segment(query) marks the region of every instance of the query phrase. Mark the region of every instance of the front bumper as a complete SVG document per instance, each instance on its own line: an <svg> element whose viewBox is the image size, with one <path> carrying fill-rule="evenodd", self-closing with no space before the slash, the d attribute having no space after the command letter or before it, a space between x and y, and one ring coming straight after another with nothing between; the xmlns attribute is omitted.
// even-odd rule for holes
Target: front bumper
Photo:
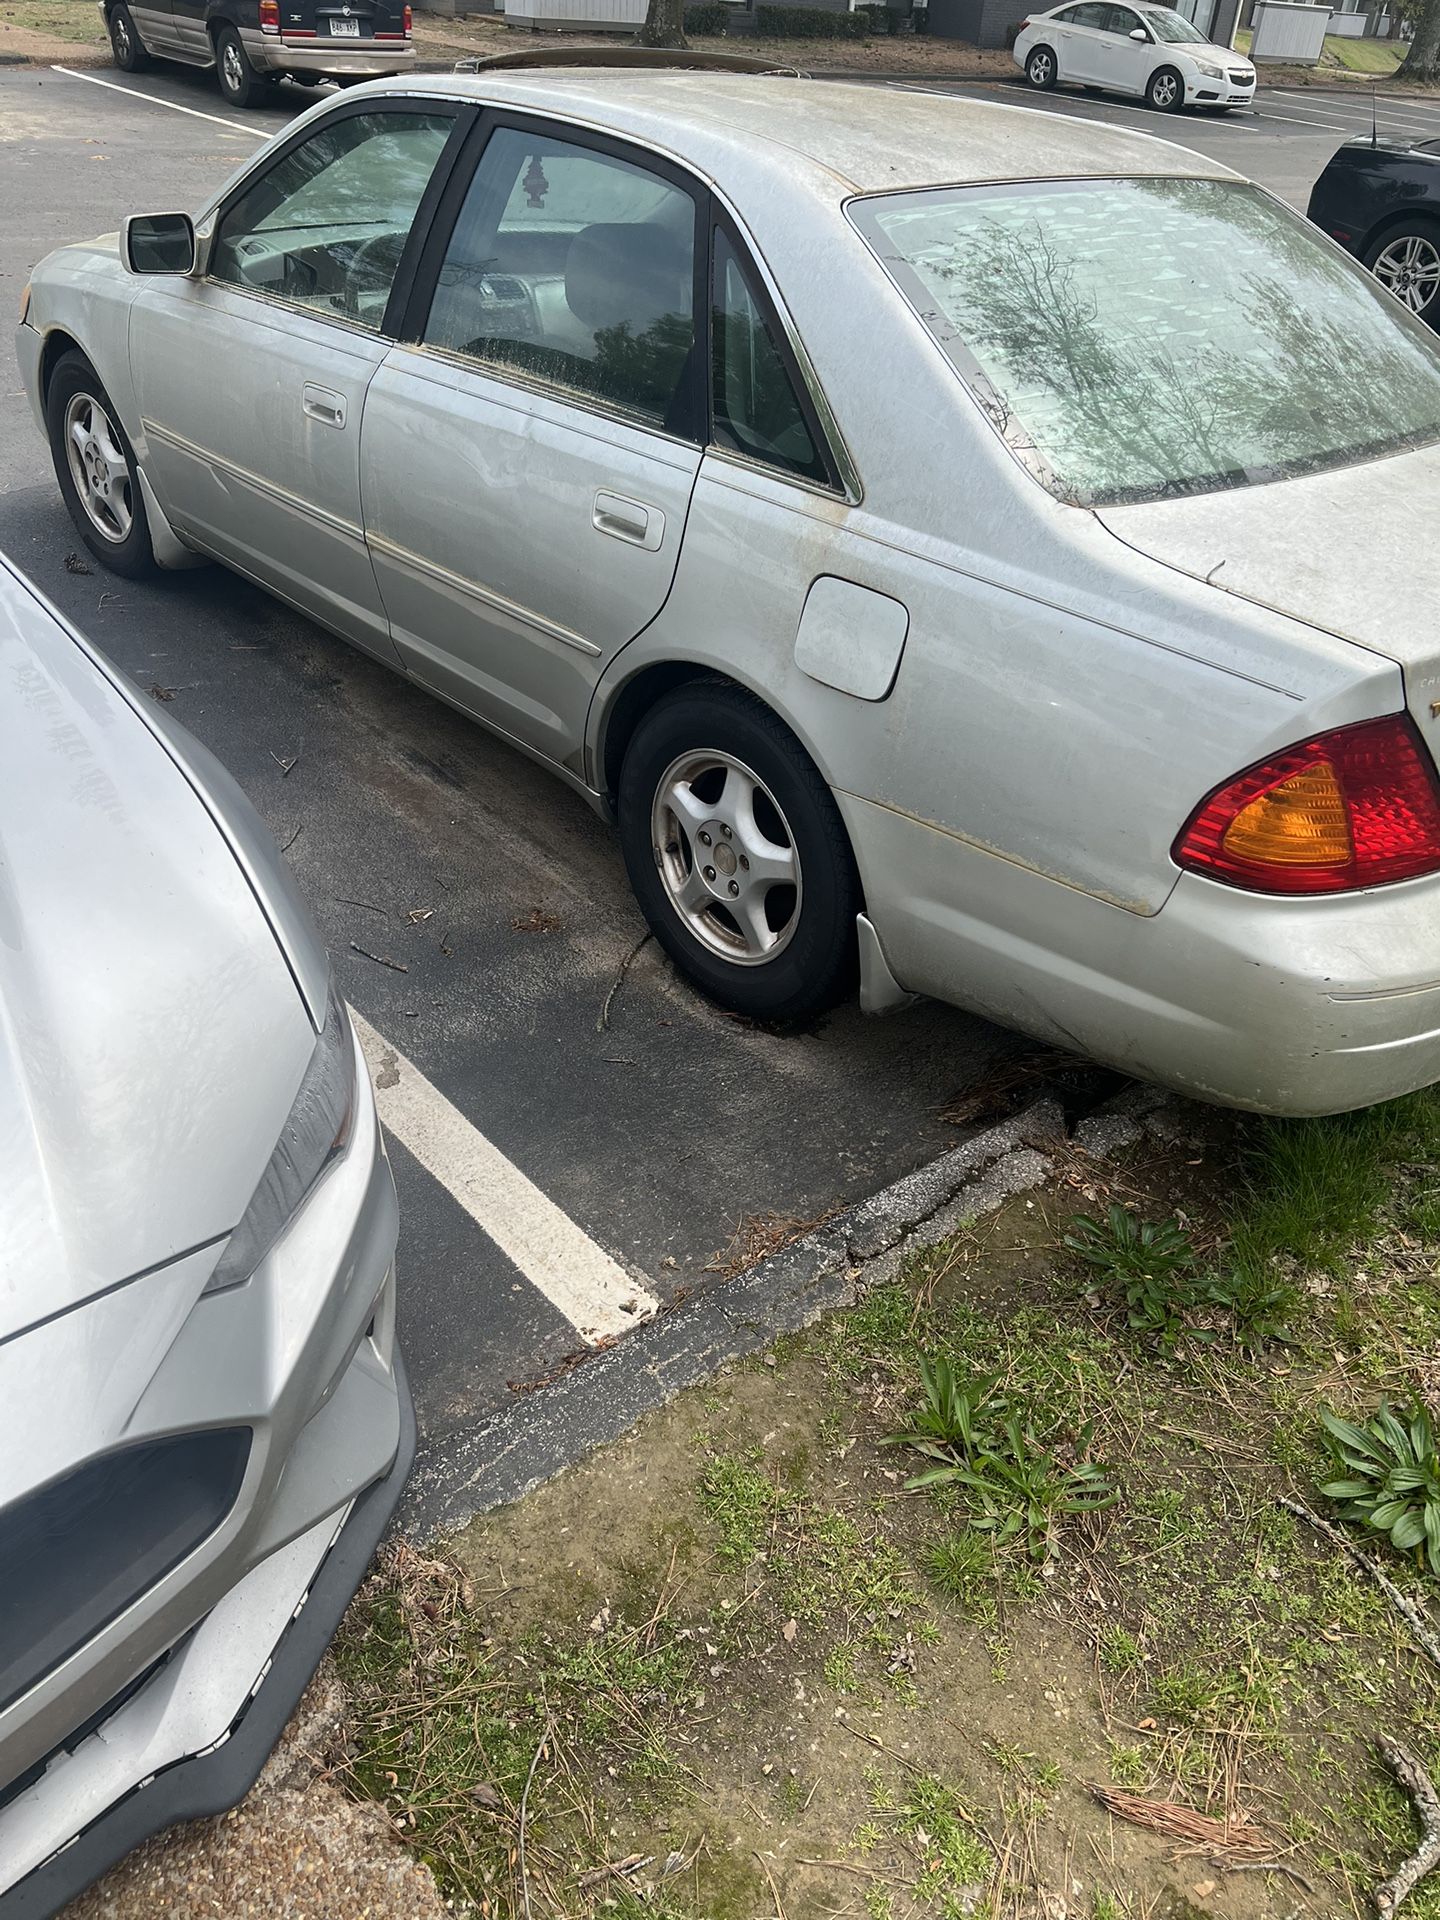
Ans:
<svg viewBox="0 0 1440 1920"><path fill-rule="evenodd" d="M1185 872L1158 913L1146 916L1048 878L892 809L836 793L860 868L867 909L897 983L1211 1102L1279 1114L1319 1115L1367 1106L1440 1081L1440 881L1425 879L1348 895L1294 900L1251 894Z"/></svg>
<svg viewBox="0 0 1440 1920"><path fill-rule="evenodd" d="M412 43L399 41L315 39L290 40L249 28L242 30L242 41L251 65L259 72L327 77L384 77L402 72L414 65L415 54Z"/></svg>
<svg viewBox="0 0 1440 1920"><path fill-rule="evenodd" d="M357 1498L337 1534L332 1521L324 1522L250 1574L136 1694L62 1764L109 1767L108 1744L133 1751L143 1739L159 1751L177 1743L191 1747L187 1756L170 1760L88 1825L69 1845L0 1896L0 1920L46 1920L142 1841L178 1822L226 1811L250 1790L316 1668L366 1570L403 1491L417 1449L413 1405L397 1347L394 1362L401 1413L399 1448L390 1471ZM226 1707L217 1700L209 1725L195 1706L207 1696L203 1670L213 1661L250 1678L218 1733L214 1724Z"/></svg>
<svg viewBox="0 0 1440 1920"><path fill-rule="evenodd" d="M120 1811L150 1783L228 1739L326 1556L366 1511L382 1526L384 1497L368 1505L369 1489L402 1484L410 1414L395 1352L396 1200L363 1058L356 1052L356 1122L349 1147L330 1167L247 1282L209 1296L202 1291L223 1243L213 1243L0 1346L0 1402L32 1439L25 1451L0 1458L16 1500L128 1442L219 1427L250 1429L249 1458L239 1496L215 1532L0 1713L0 1920L52 1910L31 1887L69 1860L92 1827L128 1832ZM151 1830L173 1818L160 1794ZM46 1411L58 1401L70 1409L63 1424Z"/></svg>
<svg viewBox="0 0 1440 1920"><path fill-rule="evenodd" d="M1256 87L1253 79L1249 85L1239 85L1228 75L1218 81L1207 76L1197 76L1186 81L1186 100L1188 104L1235 106L1252 106L1256 96Z"/></svg>

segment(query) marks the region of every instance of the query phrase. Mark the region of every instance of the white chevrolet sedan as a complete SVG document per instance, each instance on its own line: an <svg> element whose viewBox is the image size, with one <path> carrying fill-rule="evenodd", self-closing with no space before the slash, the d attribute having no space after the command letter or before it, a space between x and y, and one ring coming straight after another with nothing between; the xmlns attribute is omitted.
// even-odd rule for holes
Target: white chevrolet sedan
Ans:
<svg viewBox="0 0 1440 1920"><path fill-rule="evenodd" d="M160 214L53 254L35 270L18 355L67 505L92 552L122 573L218 559L273 591L541 760L618 826L633 887L659 941L705 992L750 1016L794 1021L854 989L873 1011L928 993L1209 1098L1292 1114L1351 1108L1440 1078L1440 655L1432 560L1440 496L1440 344L1326 236L1219 164L1147 137L1002 106L776 76L595 70L426 77L360 87L296 120L194 217Z"/></svg>
<svg viewBox="0 0 1440 1920"><path fill-rule="evenodd" d="M1046 91L1060 83L1081 83L1089 89L1142 97L1160 111L1177 111L1190 104L1225 109L1254 103L1256 78L1252 63L1229 48L1212 43L1171 6L1111 4L1109 0L1081 0L1025 19L1014 43L1013 56L1032 86Z"/></svg>

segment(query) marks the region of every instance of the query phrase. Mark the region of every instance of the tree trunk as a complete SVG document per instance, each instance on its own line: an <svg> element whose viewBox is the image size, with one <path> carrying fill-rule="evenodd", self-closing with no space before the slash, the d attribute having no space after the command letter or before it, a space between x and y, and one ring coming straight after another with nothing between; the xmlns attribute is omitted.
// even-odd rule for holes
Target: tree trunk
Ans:
<svg viewBox="0 0 1440 1920"><path fill-rule="evenodd" d="M683 29L684 0L649 0L647 18L640 34L640 44L647 47L684 49L688 46ZM1440 17L1440 0L1430 1Z"/></svg>
<svg viewBox="0 0 1440 1920"><path fill-rule="evenodd" d="M1440 80L1440 0L1428 0L1416 23L1415 34L1397 77L1433 84ZM652 0L652 9L660 1Z"/></svg>

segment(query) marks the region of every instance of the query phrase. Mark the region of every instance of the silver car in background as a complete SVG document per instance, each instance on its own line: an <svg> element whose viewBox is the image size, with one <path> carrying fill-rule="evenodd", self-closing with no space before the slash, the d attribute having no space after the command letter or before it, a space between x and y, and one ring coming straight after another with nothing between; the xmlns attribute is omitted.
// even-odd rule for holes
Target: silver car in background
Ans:
<svg viewBox="0 0 1440 1920"><path fill-rule="evenodd" d="M1440 512L1440 350L1434 337L1318 230L1217 162L1129 131L992 104L774 76L592 70L435 76L363 86L293 122L197 215L155 215L42 262L17 337L19 363L75 524L99 559L123 573L219 558L504 735L616 820L634 892L664 949L707 994L758 1019L809 1017L853 989L875 1011L925 993L1208 1098L1290 1114L1358 1107L1440 1078L1440 631L1434 618L1434 527Z"/></svg>
<svg viewBox="0 0 1440 1920"><path fill-rule="evenodd" d="M145 1836L179 1819L231 1806L251 1785L366 1567L414 1457L414 1425L395 1338L396 1199L358 1046L316 932L264 827L210 756L136 694L0 561L0 1471L0 1917L43 1920Z"/></svg>

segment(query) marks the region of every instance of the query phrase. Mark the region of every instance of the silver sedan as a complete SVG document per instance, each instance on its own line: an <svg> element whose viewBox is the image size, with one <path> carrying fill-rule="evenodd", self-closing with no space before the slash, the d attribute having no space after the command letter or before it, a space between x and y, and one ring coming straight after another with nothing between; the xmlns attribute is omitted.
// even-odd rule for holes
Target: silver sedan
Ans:
<svg viewBox="0 0 1440 1920"><path fill-rule="evenodd" d="M1287 1113L1344 1110L1440 1077L1440 664L1430 556L1440 491L1440 355L1435 340L1321 234L1221 165L1138 134L991 105L772 76L591 70L416 78L361 87L300 117L198 213L133 218L123 234L60 249L37 268L19 335L21 365L69 508L92 551L120 572L223 561L538 757L618 825L633 887L659 941L705 992L755 1018L797 1020L855 989L872 1011L927 993L1211 1099Z"/></svg>
<svg viewBox="0 0 1440 1920"><path fill-rule="evenodd" d="M231 1806L251 1785L364 1571L414 1456L414 1426L395 1341L396 1203L365 1069L316 932L264 827L206 752L137 696L0 561L0 1157L4 1186L0 1308L0 1917L44 1920L137 1841L178 1819Z"/></svg>

